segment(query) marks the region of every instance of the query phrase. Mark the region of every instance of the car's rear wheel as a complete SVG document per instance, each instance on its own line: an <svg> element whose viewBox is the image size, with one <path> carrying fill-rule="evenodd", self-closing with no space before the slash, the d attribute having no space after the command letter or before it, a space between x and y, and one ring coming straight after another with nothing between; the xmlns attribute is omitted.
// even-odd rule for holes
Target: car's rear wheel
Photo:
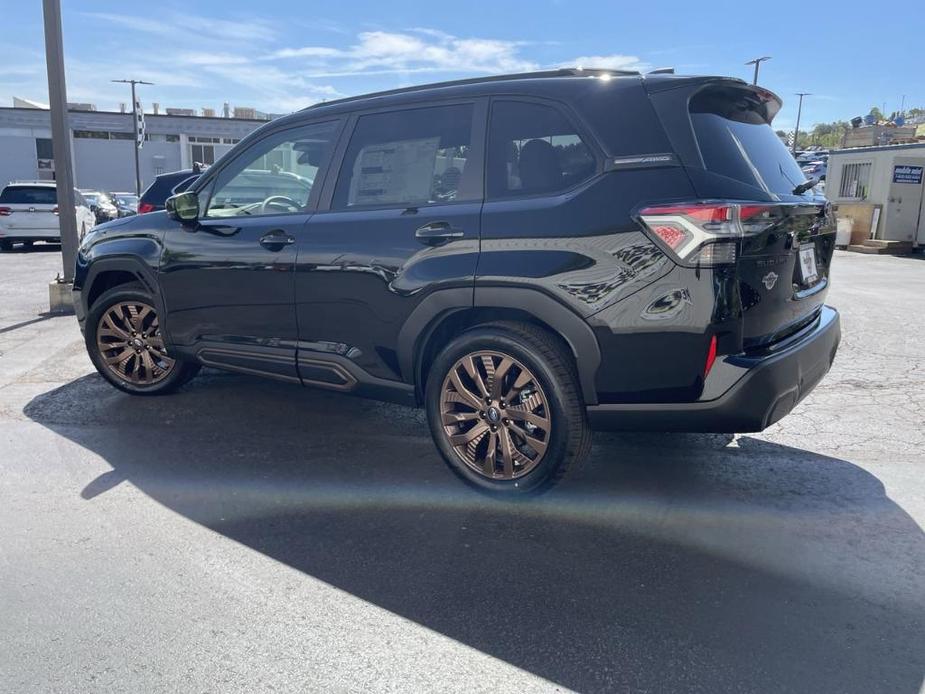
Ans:
<svg viewBox="0 0 925 694"><path fill-rule="evenodd" d="M576 468L589 452L591 436L572 361L564 348L551 335L533 325L518 323L497 323L472 329L457 338L436 358L431 368L426 393L428 419L435 442L451 469L468 483L484 491L497 494L524 494L546 490Z"/></svg>
<svg viewBox="0 0 925 694"><path fill-rule="evenodd" d="M89 310L86 325L85 342L92 361L100 374L115 387L132 394L151 395L171 392L191 379L200 368L198 363L185 361L169 353L163 338L160 319L153 298L140 284L118 286L105 292Z"/></svg>

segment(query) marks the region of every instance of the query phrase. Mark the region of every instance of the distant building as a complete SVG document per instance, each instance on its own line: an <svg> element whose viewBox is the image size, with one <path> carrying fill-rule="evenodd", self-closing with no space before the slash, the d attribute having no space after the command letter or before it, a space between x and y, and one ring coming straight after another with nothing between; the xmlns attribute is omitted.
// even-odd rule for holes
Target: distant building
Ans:
<svg viewBox="0 0 925 694"><path fill-rule="evenodd" d="M142 187L147 187L158 174L190 167L194 161L211 165L242 138L263 124L266 119L198 117L193 112L169 115L145 114L146 140L139 153ZM81 188L126 191L134 191L135 179L133 149L135 145L131 111L127 113L71 109L69 116L76 185ZM13 108L0 108L0 187L12 180L54 180L55 166L51 138L50 113L39 104L23 108L26 100L17 99Z"/></svg>

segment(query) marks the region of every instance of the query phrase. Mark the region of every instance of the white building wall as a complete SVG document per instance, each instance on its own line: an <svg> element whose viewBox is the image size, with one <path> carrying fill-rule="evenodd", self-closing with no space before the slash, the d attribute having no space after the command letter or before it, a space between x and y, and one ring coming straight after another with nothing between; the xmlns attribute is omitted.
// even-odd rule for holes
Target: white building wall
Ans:
<svg viewBox="0 0 925 694"><path fill-rule="evenodd" d="M211 137L240 140L265 122L226 118L184 117L146 114L146 132L152 137L139 152L140 171L143 189L150 184L160 169L165 172L191 167L188 136ZM127 191L135 191L133 140L71 137L76 185L82 188ZM38 178L35 138L50 138L50 113L46 110L27 108L0 108L0 187L12 180ZM133 131L132 116L128 114L105 112L82 112L70 111L69 117L71 131L98 131L128 133ZM232 146L218 143L214 145L216 160Z"/></svg>

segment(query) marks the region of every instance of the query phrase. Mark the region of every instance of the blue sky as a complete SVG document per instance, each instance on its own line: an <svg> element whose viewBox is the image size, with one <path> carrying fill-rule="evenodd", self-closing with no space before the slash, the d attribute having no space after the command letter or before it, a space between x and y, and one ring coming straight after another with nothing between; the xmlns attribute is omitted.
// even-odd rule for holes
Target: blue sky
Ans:
<svg viewBox="0 0 925 694"><path fill-rule="evenodd" d="M167 106L220 109L223 102L283 114L322 99L411 84L485 74L575 65L648 69L671 65L681 73L718 74L752 78L745 60L766 54L774 57L762 66L761 83L784 97L785 105L774 124L790 130L796 118L796 91L812 92L804 103L803 124L849 118L867 112L872 104L898 111L903 93L908 105L925 106L925 72L921 29L925 24L925 3L910 2L886 14L891 18L882 28L875 27L876 6L854 0L831 3L692 2L685 0L639 2L542 0L525 3L467 1L427 2L403 0L367 1L201 0L197 2L125 2L63 0L69 100L94 102L100 109L117 109L120 101L129 101L126 86L109 83L110 79L135 77L157 83L140 93L147 109L153 100ZM0 46L0 105L9 106L13 95L47 102L40 2L2 0L4 39Z"/></svg>

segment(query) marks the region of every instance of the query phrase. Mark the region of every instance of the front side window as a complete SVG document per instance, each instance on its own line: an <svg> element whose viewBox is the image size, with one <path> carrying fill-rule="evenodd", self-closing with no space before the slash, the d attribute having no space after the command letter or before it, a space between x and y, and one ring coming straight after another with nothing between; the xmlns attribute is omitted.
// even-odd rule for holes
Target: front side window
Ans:
<svg viewBox="0 0 925 694"><path fill-rule="evenodd" d="M596 171L596 160L591 150L562 112L551 106L527 102L500 101L493 104L489 129L488 176L489 198L500 198L525 195L546 194L563 191L588 178Z"/></svg>
<svg viewBox="0 0 925 694"><path fill-rule="evenodd" d="M206 217L230 217L303 212L307 207L314 184L330 153L337 130L337 122L332 121L284 131L264 139L254 144L219 175L209 202Z"/></svg>
<svg viewBox="0 0 925 694"><path fill-rule="evenodd" d="M358 206L413 206L476 199L480 197L478 188L478 171L466 164L470 160L473 107L470 103L366 115L359 118L344 159L336 186L333 205L334 209Z"/></svg>

